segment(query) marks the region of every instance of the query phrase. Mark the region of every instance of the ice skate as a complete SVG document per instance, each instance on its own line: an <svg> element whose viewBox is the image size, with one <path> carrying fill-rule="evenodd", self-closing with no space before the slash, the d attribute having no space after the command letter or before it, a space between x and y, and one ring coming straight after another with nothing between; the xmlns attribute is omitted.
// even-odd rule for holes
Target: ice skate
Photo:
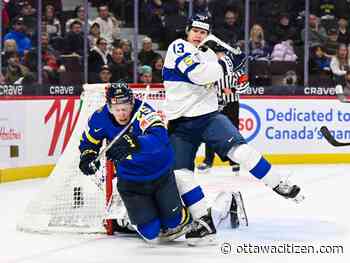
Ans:
<svg viewBox="0 0 350 263"><path fill-rule="evenodd" d="M189 231L190 231L191 227L192 219L190 214L188 208L183 208L182 211L182 221L180 225L176 227L171 229L167 229L159 234L159 241L161 242L165 242L172 241L185 234Z"/></svg>
<svg viewBox="0 0 350 263"><path fill-rule="evenodd" d="M232 172L234 176L239 176L240 168L239 164L235 164L237 163L233 164L232 165Z"/></svg>
<svg viewBox="0 0 350 263"><path fill-rule="evenodd" d="M197 168L199 173L208 173L210 171L211 167L211 165L204 163L202 163L198 165Z"/></svg>
<svg viewBox="0 0 350 263"><path fill-rule="evenodd" d="M296 185L292 185L292 183L288 180L281 180L279 184L275 187L273 188L273 192L274 191L280 195L288 199L290 199L296 202L297 203L299 203L305 199L305 196L300 193L300 187Z"/></svg>
<svg viewBox="0 0 350 263"><path fill-rule="evenodd" d="M187 233L186 234L187 244L190 246L211 245L215 245L216 228L215 228L213 220L211 214L211 209L208 209L208 214L203 216L197 220L195 220L192 224L192 229Z"/></svg>

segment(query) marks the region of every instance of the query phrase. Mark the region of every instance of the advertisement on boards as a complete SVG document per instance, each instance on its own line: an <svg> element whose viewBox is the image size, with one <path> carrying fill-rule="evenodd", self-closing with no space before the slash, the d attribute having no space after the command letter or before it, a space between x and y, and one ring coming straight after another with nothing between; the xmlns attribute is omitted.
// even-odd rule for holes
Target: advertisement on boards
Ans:
<svg viewBox="0 0 350 263"><path fill-rule="evenodd" d="M2 101L0 105L0 168L2 163L9 161L7 160L12 160L12 162L19 163L23 159L25 148L25 143L24 145L25 137L25 120L26 104L18 102L16 104L16 109L14 112L14 103L10 101Z"/></svg>
<svg viewBox="0 0 350 263"><path fill-rule="evenodd" d="M350 107L347 105L336 100L294 99L263 99L242 99L240 105L240 118L239 127L246 140L261 151L275 154L337 153L341 152L348 153L350 149L342 148L335 148L327 143L320 131L320 127L325 125L331 129L334 136L339 140L350 141Z"/></svg>

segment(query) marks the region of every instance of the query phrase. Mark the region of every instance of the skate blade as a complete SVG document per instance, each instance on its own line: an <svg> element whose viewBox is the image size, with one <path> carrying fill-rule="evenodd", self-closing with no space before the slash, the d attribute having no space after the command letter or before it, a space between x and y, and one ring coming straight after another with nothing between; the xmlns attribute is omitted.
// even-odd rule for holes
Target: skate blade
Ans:
<svg viewBox="0 0 350 263"><path fill-rule="evenodd" d="M214 246L218 244L218 242L216 238L216 234L211 234L201 238L190 238L186 239L187 245L191 247L204 246Z"/></svg>
<svg viewBox="0 0 350 263"><path fill-rule="evenodd" d="M190 230L191 230L191 224L188 224L186 225L180 229L179 230L167 235L160 235L159 238L159 242L162 243L166 242L170 242L180 237L185 234Z"/></svg>
<svg viewBox="0 0 350 263"><path fill-rule="evenodd" d="M298 194L295 198L291 199L298 204L305 200L305 196L301 194Z"/></svg>
<svg viewBox="0 0 350 263"><path fill-rule="evenodd" d="M203 170L202 168L202 170L197 168L197 172L200 174L206 174L210 172L211 168L205 169Z"/></svg>
<svg viewBox="0 0 350 263"><path fill-rule="evenodd" d="M241 192L237 191L239 192L233 192L233 194L235 197L237 204L238 209L237 214L239 220L239 224L242 226L248 226L248 220L244 204L243 199L241 193Z"/></svg>

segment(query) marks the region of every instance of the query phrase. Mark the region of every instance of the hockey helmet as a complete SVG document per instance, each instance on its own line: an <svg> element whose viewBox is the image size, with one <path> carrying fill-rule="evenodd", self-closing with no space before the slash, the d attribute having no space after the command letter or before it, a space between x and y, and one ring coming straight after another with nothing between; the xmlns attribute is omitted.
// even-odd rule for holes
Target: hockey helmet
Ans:
<svg viewBox="0 0 350 263"><path fill-rule="evenodd" d="M192 27L194 27L206 30L209 34L211 31L211 18L208 13L208 15L206 15L197 14L190 19L189 20L186 27L186 33L188 33L190 31Z"/></svg>
<svg viewBox="0 0 350 263"><path fill-rule="evenodd" d="M119 82L109 84L106 88L105 97L106 95L106 100L109 105L118 104L130 103L133 104L134 102L134 98L132 90L128 87L128 85L125 81L121 80L117 81Z"/></svg>

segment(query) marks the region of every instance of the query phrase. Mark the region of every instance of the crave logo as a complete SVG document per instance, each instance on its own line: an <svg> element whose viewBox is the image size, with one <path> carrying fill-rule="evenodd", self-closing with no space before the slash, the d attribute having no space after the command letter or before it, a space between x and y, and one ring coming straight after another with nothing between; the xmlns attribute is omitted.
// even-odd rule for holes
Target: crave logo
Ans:
<svg viewBox="0 0 350 263"><path fill-rule="evenodd" d="M48 155L51 156L53 155L56 149L57 143L61 135L64 134L64 138L61 152L62 154L71 136L78 119L80 111L80 108L75 114L75 99L69 98L64 108L61 104L62 99L55 99L51 107L45 116L45 124L52 118L54 118L54 128L52 136L49 150Z"/></svg>
<svg viewBox="0 0 350 263"><path fill-rule="evenodd" d="M243 136L246 140L248 142L252 141L258 134L261 128L261 121L258 113L251 107L246 104L242 103L240 103L239 124L239 130Z"/></svg>

